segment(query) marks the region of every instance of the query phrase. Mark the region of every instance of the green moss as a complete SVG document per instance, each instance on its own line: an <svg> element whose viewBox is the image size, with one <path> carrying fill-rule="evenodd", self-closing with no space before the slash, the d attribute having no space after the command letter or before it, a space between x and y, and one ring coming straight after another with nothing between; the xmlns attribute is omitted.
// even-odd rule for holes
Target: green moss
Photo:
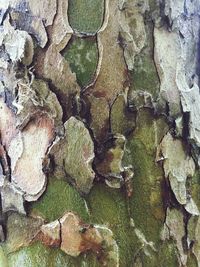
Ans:
<svg viewBox="0 0 200 267"><path fill-rule="evenodd" d="M119 95L113 104L111 108L110 122L111 126L111 130L113 134L119 133L125 135L125 136L133 130L135 126L135 121L136 115L133 113L128 112L127 107L126 100L126 96L122 94L120 95Z"/></svg>
<svg viewBox="0 0 200 267"><path fill-rule="evenodd" d="M104 0L69 0L69 5L68 12L69 22L72 28L76 31L83 33L88 33L92 34L96 33L101 26L103 22L104 12Z"/></svg>
<svg viewBox="0 0 200 267"><path fill-rule="evenodd" d="M148 55L144 53L144 54L137 55L135 59L134 70L131 74L131 80L132 88L135 90L140 90L149 92L151 94L155 97L156 97L159 91L159 80L155 66L152 58Z"/></svg>
<svg viewBox="0 0 200 267"><path fill-rule="evenodd" d="M159 267L166 267L166 266L170 267L174 267L179 266L178 259L177 255L178 255L177 249L175 243L173 241L169 242L165 241L160 247L159 252L157 254L157 262L160 262ZM154 266L157 267L157 265Z"/></svg>
<svg viewBox="0 0 200 267"><path fill-rule="evenodd" d="M66 211L72 211L77 213L84 221L88 221L89 219L85 204L84 199L80 197L79 193L71 186L67 183L67 181L57 179L53 177L48 180L49 181L46 192L43 195L40 199L31 206L31 212L34 213L41 215L43 218L50 222L55 220L62 216Z"/></svg>
<svg viewBox="0 0 200 267"><path fill-rule="evenodd" d="M139 90L146 91L152 95L155 100L158 96L160 91L160 81L158 75L153 58L154 45L153 35L154 27L153 23L148 20L148 21L145 26L147 40L146 41L146 45L143 49L135 58L134 66L134 70L132 71L130 76L131 78L131 89L136 91ZM153 1L150 2L151 8L153 7Z"/></svg>
<svg viewBox="0 0 200 267"><path fill-rule="evenodd" d="M119 190L113 189L106 186L107 185L99 184L95 185L88 197L87 201L90 207L91 213L91 222L98 224L103 224L112 230L114 234L114 238L117 242L119 248L120 266L126 267L131 266L132 259L134 254L137 249L138 244L138 240L134 232L134 228L130 226L130 218L128 213L125 195Z"/></svg>
<svg viewBox="0 0 200 267"><path fill-rule="evenodd" d="M78 37L73 39L65 49L62 54L69 63L72 70L72 72L76 73L77 80L80 86L83 87L87 85L92 82L93 79L95 74L98 62L98 50L96 40L97 39L92 37L88 38L78 38Z"/></svg>
<svg viewBox="0 0 200 267"><path fill-rule="evenodd" d="M154 163L152 157L148 155L146 151L144 146L139 139L135 138L131 143L131 160L127 160L127 162L131 163L134 167L135 174L133 180L133 186L134 192L132 197L130 200L130 210L136 226L143 232L148 241L152 240L152 241L156 242L159 240L159 236L160 230L162 226L162 217L164 217L162 206L161 193L161 189L160 180L162 176L162 173Z"/></svg>
<svg viewBox="0 0 200 267"><path fill-rule="evenodd" d="M147 267L145 266L152 267L175 267L179 266L179 264L177 256L177 250L175 245L174 242L170 242L166 241L165 243L160 243L160 245L157 251L155 252L151 252L150 256L141 251L137 257L139 258L139 262L141 262L141 266ZM132 266L137 267L137 263Z"/></svg>
<svg viewBox="0 0 200 267"><path fill-rule="evenodd" d="M163 173L162 168L158 166L155 162L157 139L158 134L156 125L156 121L148 110L142 110L138 117L138 127L132 137L128 141L124 159L124 165L128 165L130 164L134 167L133 188L133 195L129 201L130 209L130 213L134 220L136 227L140 229L148 241L159 242L160 236L160 232L164 219L164 212L162 204L161 188L161 184L163 177ZM165 129L163 127L163 135Z"/></svg>
<svg viewBox="0 0 200 267"><path fill-rule="evenodd" d="M80 266L89 267L97 267L101 265L97 262L97 261L94 255L88 254L90 255L81 255L78 257L73 257L69 256L63 252L59 249L55 249L49 248L45 246L38 242L28 247L24 248L23 248L16 252L12 254L8 255L8 257L9 267L65 267L76 267ZM4 267L4 265L2 266L0 267Z"/></svg>

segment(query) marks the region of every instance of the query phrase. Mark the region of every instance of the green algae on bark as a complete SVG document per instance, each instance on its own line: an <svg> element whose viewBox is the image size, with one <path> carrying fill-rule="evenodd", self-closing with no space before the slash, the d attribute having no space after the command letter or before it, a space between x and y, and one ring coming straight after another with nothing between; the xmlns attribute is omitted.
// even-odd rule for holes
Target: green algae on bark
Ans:
<svg viewBox="0 0 200 267"><path fill-rule="evenodd" d="M178 252L174 241L169 241L162 243L159 250L158 255L157 262L159 262L160 266L158 267L164 267L168 266L172 267L178 266L178 257L177 259Z"/></svg>
<svg viewBox="0 0 200 267"><path fill-rule="evenodd" d="M178 266L177 251L176 247L173 241L167 241L169 242L161 243L159 245L159 249L156 251L152 251L149 255L144 253L141 248L139 251L138 249L138 253L137 257L135 257L133 265L133 267L147 267L145 266L152 267L173 267ZM159 266L158 264L159 262Z"/></svg>
<svg viewBox="0 0 200 267"><path fill-rule="evenodd" d="M111 107L110 118L110 125L112 134L116 134L119 133L125 136L131 132L132 132L135 127L135 123L136 115L135 113L131 113L128 109L127 96L127 94L119 94L118 96Z"/></svg>
<svg viewBox="0 0 200 267"><path fill-rule="evenodd" d="M135 59L134 69L135 70L131 72L131 81L132 87L135 90L147 91L151 94L156 98L159 92L159 80L155 66L153 61L151 57L147 55L141 54L143 55L137 55Z"/></svg>
<svg viewBox="0 0 200 267"><path fill-rule="evenodd" d="M126 147L127 147L124 157L124 164L128 165L130 164L134 167L133 188L133 194L129 201L130 216L134 219L135 225L138 228L143 232L147 240L155 242L156 245L160 238L160 232L165 215L162 203L162 199L161 184L163 180L163 172L161 167L155 162L156 148L163 135L165 134L168 128L162 118L154 120L150 110L146 109L140 111L137 120L137 127L132 136L128 139Z"/></svg>
<svg viewBox="0 0 200 267"><path fill-rule="evenodd" d="M76 73L77 82L78 82L81 88L82 88L90 84L93 80L95 76L97 66L98 62L98 50L97 46L96 37L88 37L86 38L74 37L69 43L62 53L65 59L69 62L72 72Z"/></svg>
<svg viewBox="0 0 200 267"><path fill-rule="evenodd" d="M69 0L69 7L68 12L69 22L74 31L77 32L85 34L94 34L98 31L101 26L103 22L104 14L104 0Z"/></svg>
<svg viewBox="0 0 200 267"><path fill-rule="evenodd" d="M190 192L191 195L199 210L200 210L200 196L199 192L200 188L200 174L199 170L196 170L194 176L191 178L187 180L187 188Z"/></svg>
<svg viewBox="0 0 200 267"><path fill-rule="evenodd" d="M155 64L153 56L154 43L153 36L153 23L148 20L146 25L146 30L147 40L146 44L142 50L139 54L135 56L134 65L134 67L130 74L131 90L138 91L144 91L150 93L155 101L157 97L158 97L160 88L160 82Z"/></svg>
<svg viewBox="0 0 200 267"><path fill-rule="evenodd" d="M44 194L37 202L33 203L29 210L33 214L42 216L46 220L49 222L55 220L63 215L65 211L73 211L80 215L84 221L88 222L89 216L85 200L81 197L77 191L63 179L59 179L55 177L50 177L46 192Z"/></svg>
<svg viewBox="0 0 200 267"><path fill-rule="evenodd" d="M87 201L89 208L91 212L91 221L97 224L103 224L112 230L115 239L118 245L119 249L119 266L131 266L132 261L134 253L137 251L137 247L139 243L137 236L136 236L133 228L130 224L130 219L127 207L126 196L121 190L117 189L110 188L103 184L96 184L93 188L90 193L87 197Z"/></svg>
<svg viewBox="0 0 200 267"><path fill-rule="evenodd" d="M9 267L14 267L18 266L23 267L39 267L37 266L44 267L75 267L79 266L94 267L99 267L101 266L92 254L84 255L75 258L67 255L59 249L55 249L49 248L43 245L39 242L36 243L30 246L19 250L18 252L11 254L7 256L8 260Z"/></svg>

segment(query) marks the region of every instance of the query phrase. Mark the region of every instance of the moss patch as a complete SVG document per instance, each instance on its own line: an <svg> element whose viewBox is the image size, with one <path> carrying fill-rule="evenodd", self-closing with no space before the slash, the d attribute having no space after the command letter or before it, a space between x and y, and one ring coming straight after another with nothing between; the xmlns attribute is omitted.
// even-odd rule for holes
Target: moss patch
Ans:
<svg viewBox="0 0 200 267"><path fill-rule="evenodd" d="M154 48L153 31L153 27L154 29L153 23L152 23L148 20L146 24L146 35L147 39L146 41L146 45L139 55L135 56L134 69L131 73L130 78L131 76L131 89L133 90L137 90L146 91L152 95L155 100L159 94L160 88L160 81L158 75L153 58L154 57L153 52ZM153 1L151 1L151 5L153 5Z"/></svg>
<svg viewBox="0 0 200 267"><path fill-rule="evenodd" d="M152 59L152 58L147 55L143 54L135 57L135 59L134 70L131 75L131 80L132 86L134 90L139 90L146 91L150 93L155 97L159 91L159 80L154 63Z"/></svg>
<svg viewBox="0 0 200 267"><path fill-rule="evenodd" d="M107 226L112 230L114 234L114 238L117 242L119 248L120 266L131 266L134 254L137 249L138 245L138 240L134 232L134 228L130 226L130 218L128 213L125 195L119 190L113 189L106 186L107 185L99 184L95 185L88 197L87 201L90 207L91 213L91 221L97 224L103 224Z"/></svg>
<svg viewBox="0 0 200 267"><path fill-rule="evenodd" d="M69 0L69 5L68 12L69 22L71 26L75 31L83 33L87 33L92 34L96 33L101 26L103 22L104 12L104 0Z"/></svg>
<svg viewBox="0 0 200 267"><path fill-rule="evenodd" d="M161 134L157 132L156 123L162 123L158 120L155 120L149 110L144 110L139 113L137 128L133 136L128 141L124 159L124 165L128 165L130 164L134 167L133 188L133 195L129 201L131 218L134 218L135 226L140 229L148 241L159 242L160 236L160 232L164 219L164 212L162 204L161 188L161 184L163 177L163 173L162 168L155 163L156 149L157 143ZM165 127L163 127L163 136L165 132Z"/></svg>
<svg viewBox="0 0 200 267"><path fill-rule="evenodd" d="M89 216L86 209L85 203L83 198L81 198L78 192L64 180L60 180L53 177L50 177L46 192L43 195L37 202L33 203L30 210L32 213L41 215L45 219L49 222L57 219L63 215L67 211L72 211L77 213L85 222L89 220Z"/></svg>
<svg viewBox="0 0 200 267"><path fill-rule="evenodd" d="M172 267L179 266L177 255L178 255L177 249L175 243L173 241L169 242L166 241L166 242L161 245L159 252L157 256L157 262L158 262L161 264L158 266L163 267L169 266ZM156 264L155 266L157 266Z"/></svg>
<svg viewBox="0 0 200 267"><path fill-rule="evenodd" d="M66 60L69 62L72 72L76 73L77 80L80 86L83 87L91 83L95 75L96 70L98 62L98 51L96 39L95 37L86 38L82 38L74 37L62 53Z"/></svg>
<svg viewBox="0 0 200 267"><path fill-rule="evenodd" d="M23 267L75 267L79 266L90 267L99 267L100 265L95 258L94 255L88 254L90 255L79 255L81 256L75 258L67 255L59 249L53 249L46 247L40 243L38 242L30 246L19 250L19 251L9 255L8 258L9 267L14 267L18 266ZM4 267L4 265L0 266Z"/></svg>

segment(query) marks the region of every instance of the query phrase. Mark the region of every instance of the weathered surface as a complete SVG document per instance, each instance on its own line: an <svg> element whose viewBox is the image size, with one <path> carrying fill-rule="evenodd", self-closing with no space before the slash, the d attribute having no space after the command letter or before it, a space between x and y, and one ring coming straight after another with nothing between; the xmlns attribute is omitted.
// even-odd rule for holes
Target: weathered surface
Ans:
<svg viewBox="0 0 200 267"><path fill-rule="evenodd" d="M54 17L56 13L57 5L55 0L53 0L47 3L47 2L42 3L38 8L37 1L33 0L27 2L23 0L19 5L19 1L14 0L10 0L12 1L9 1L9 5L12 9L11 14L11 18L14 25L18 28L24 30L29 33L34 35L36 38L41 47L45 46L48 40L47 34L45 28L47 26L52 25Z"/></svg>
<svg viewBox="0 0 200 267"><path fill-rule="evenodd" d="M84 224L78 216L71 212L69 212L64 214L61 218L55 221L45 225L41 226L40 230L34 240L40 240L44 244L48 246L58 247L67 254L76 257L82 253L90 250L94 252L99 259L103 263L107 266L110 264L112 264L108 266L118 266L118 248L116 243L113 237L112 231L107 228L103 226L97 225ZM106 254L104 251L105 248Z"/></svg>
<svg viewBox="0 0 200 267"><path fill-rule="evenodd" d="M195 171L195 165L194 161L190 156L186 154L185 150L181 141L177 139L174 139L169 132L163 139L160 146L160 152L163 157L164 165L165 177L169 179L172 190L177 200L180 204L185 205L188 212L195 215L199 214L197 206L195 209L193 206L196 206L191 198L187 193L186 184L188 178L193 176Z"/></svg>
<svg viewBox="0 0 200 267"><path fill-rule="evenodd" d="M124 56L129 70L133 70L134 66L135 56L141 52L141 51L144 47L146 43L146 34L143 14L149 9L148 2L149 1L141 1L133 0L135 1L126 0L124 1L119 1L119 7L121 11L120 16L119 25L120 23L120 36L122 39L122 45L124 49Z"/></svg>
<svg viewBox="0 0 200 267"><path fill-rule="evenodd" d="M125 136L126 136L131 133L134 129L135 128L135 124L136 114L130 111L128 108L127 93L123 94L119 94L118 96L111 107L110 116L110 122L111 132L114 134L120 133L121 134Z"/></svg>
<svg viewBox="0 0 200 267"><path fill-rule="evenodd" d="M59 141L52 149L50 154L54 155L55 163L62 171L63 169L63 175L67 175L72 181L80 192L87 193L89 192L92 186L95 174L92 168L92 164L94 157L94 145L89 132L87 128L85 127L84 123L72 116L64 125L65 129L65 134L64 138Z"/></svg>
<svg viewBox="0 0 200 267"><path fill-rule="evenodd" d="M71 26L74 30L76 32L88 35L92 35L96 33L102 25L104 16L104 4L105 0L98 0L94 1L90 0L69 0L69 8L68 12L69 20Z"/></svg>
<svg viewBox="0 0 200 267"><path fill-rule="evenodd" d="M183 216L181 212L175 209L167 209L166 218L162 235L162 238L163 240L171 238L175 240L176 242L179 253L179 264L184 266L187 262L187 256L184 251L183 243L183 239L185 235L185 229L184 225Z"/></svg>
<svg viewBox="0 0 200 267"><path fill-rule="evenodd" d="M199 110L199 104L198 104L200 100L199 88L197 84L194 84L192 88L186 88L186 90L185 91L181 91L181 100L184 113L185 112L190 114L189 129L190 139L198 146L200 146L200 126L198 116L200 111Z"/></svg>
<svg viewBox="0 0 200 267"><path fill-rule="evenodd" d="M18 250L22 247L29 245L33 240L38 233L40 229L40 228L44 222L41 218L35 218L27 217L23 215L20 215L16 213L12 213L12 214L8 216L7 228L7 232L6 249L7 253L12 253Z"/></svg>
<svg viewBox="0 0 200 267"><path fill-rule="evenodd" d="M64 116L64 120L71 115L72 105L73 104L72 99L80 93L80 89L76 81L76 76L72 72L68 63L60 53L60 49L57 48L55 44L51 44L42 58L40 53L37 58L36 68L36 72L38 75L50 80L52 84L55 88L62 107ZM56 66L55 64L56 61Z"/></svg>
<svg viewBox="0 0 200 267"><path fill-rule="evenodd" d="M93 267L108 266L115 267L128 266L151 267L164 266L197 267L200 261L199 250L199 230L200 190L198 165L200 165L199 56L200 1L150 0L87 0L46 0L40 3L35 0L0 0L0 192L1 196L0 219L0 240L5 242L0 246L0 265L12 267L83 266Z"/></svg>
<svg viewBox="0 0 200 267"><path fill-rule="evenodd" d="M39 232L35 238L35 240L40 240L44 245L52 247L60 247L61 241L61 234L60 223L57 219L56 221L43 225L41 227Z"/></svg>
<svg viewBox="0 0 200 267"><path fill-rule="evenodd" d="M69 63L72 71L76 73L77 82L78 82L81 88L84 88L93 82L95 75L98 62L98 50L96 40L96 38L92 37L88 37L90 38L77 38L71 39L65 50L62 53L65 58Z"/></svg>
<svg viewBox="0 0 200 267"><path fill-rule="evenodd" d="M1 200L2 210L3 212L14 211L18 212L22 214L26 214L24 207L24 202L23 193L19 190L12 184L8 182L4 181L4 183L2 187L1 188Z"/></svg>
<svg viewBox="0 0 200 267"><path fill-rule="evenodd" d="M188 232L188 236L190 244L192 247L193 254L194 254L199 267L200 264L200 252L199 247L200 243L199 236L200 227L199 224L199 217L191 217L188 223L188 229L187 227Z"/></svg>
<svg viewBox="0 0 200 267"><path fill-rule="evenodd" d="M65 252L70 255L75 256L79 255L82 251L92 250L98 254L101 252L101 244L103 240L101 236L98 231L92 226L88 225L81 225L81 221L80 220L77 216L72 213L68 213L63 216L60 220L61 226L61 236L62 240L61 245L61 249Z"/></svg>
<svg viewBox="0 0 200 267"><path fill-rule="evenodd" d="M95 121L96 127L94 130L95 136L98 141L106 138L107 130L106 132L109 116L107 115L109 112L109 104L112 104L115 99L119 93L125 91L127 78L125 74L126 70L126 66L125 61L123 55L123 51L119 44L118 40L119 34L119 29L120 11L117 5L117 1L106 1L105 9L105 17L104 22L102 26L97 35L98 46L99 52L99 61L96 74L96 80L93 86L92 86L86 90L86 95L90 94L89 95L89 101L91 106L90 110L91 120ZM104 107L104 111L101 115L101 121L100 119L101 127L98 123L98 119L99 113L95 107L101 105L103 101L107 101ZM90 95L94 96L96 99L95 103L92 101L90 101ZM100 128L105 128L103 135L102 136L102 131Z"/></svg>
<svg viewBox="0 0 200 267"><path fill-rule="evenodd" d="M127 167L123 166L123 162L122 164L124 154L125 146L125 142L126 140L124 136L120 134L116 134L114 137L114 143L112 148L108 149L104 155L104 159L96 164L96 168L99 174L103 176L107 185L114 188L120 188L126 181L126 177L131 182L130 180L133 176L133 172L131 166Z"/></svg>
<svg viewBox="0 0 200 267"><path fill-rule="evenodd" d="M181 49L180 37L177 37L177 33L171 33L163 29L156 29L156 27L154 31L155 45L155 61L159 76L161 81L160 92L161 97L161 101L163 100L169 104L170 115L175 117L181 114L180 96L178 87L176 83L176 68L178 63L179 55L177 52ZM168 55L165 51L171 51Z"/></svg>
<svg viewBox="0 0 200 267"><path fill-rule="evenodd" d="M16 186L22 190L24 194L26 200L31 201L38 199L45 190L46 182L46 177L42 170L43 166L42 163L48 148L51 144L54 138L54 128L52 122L48 117L42 116L34 121L29 123L23 131L20 137L16 136L16 138L12 139L9 149L9 155L13 163L11 167L12 171L12 180ZM19 154L13 157L11 153L13 149L12 147L16 148L17 144L21 145L21 151L19 147ZM38 142L35 141L38 140Z"/></svg>

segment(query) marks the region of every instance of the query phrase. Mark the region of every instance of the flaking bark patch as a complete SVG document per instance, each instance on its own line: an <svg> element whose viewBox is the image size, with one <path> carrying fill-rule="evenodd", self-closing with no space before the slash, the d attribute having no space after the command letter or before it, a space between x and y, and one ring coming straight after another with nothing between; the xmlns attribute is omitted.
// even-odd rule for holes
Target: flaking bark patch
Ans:
<svg viewBox="0 0 200 267"><path fill-rule="evenodd" d="M169 209L168 207L166 215L166 219L161 237L163 240L172 238L172 239L176 241L176 244L179 254L178 258L179 262L179 266L185 266L187 262L187 255L184 250L183 243L183 239L186 233L185 232L185 228L183 215L179 210L173 209Z"/></svg>
<svg viewBox="0 0 200 267"><path fill-rule="evenodd" d="M61 228L59 220L56 220L56 221L46 224L42 225L40 230L36 237L35 236L35 240L39 240L40 241L47 246L54 247L60 247L61 241Z"/></svg>
<svg viewBox="0 0 200 267"><path fill-rule="evenodd" d="M177 200L181 205L185 205L186 210L190 213L195 215L199 215L198 209L196 205L192 199L190 195L187 194L187 190L186 186L187 178L192 177L195 171L195 165L194 161L186 152L183 146L183 143L178 139L174 139L169 132L163 139L161 143L159 148L161 153L163 157L164 162L163 166L164 166L165 177L169 179L171 188Z"/></svg>
<svg viewBox="0 0 200 267"><path fill-rule="evenodd" d="M55 145L50 152L54 157L56 168L60 169L64 168L64 172L63 175L69 176L76 187L79 191L84 193L88 193L92 187L95 174L92 168L92 164L94 157L94 145L89 132L87 128L85 127L84 123L80 121L74 117L72 117L64 123L65 129L65 134L64 138L59 141Z"/></svg>
<svg viewBox="0 0 200 267"><path fill-rule="evenodd" d="M33 201L38 199L45 190L46 182L46 177L42 169L42 163L45 156L49 147L53 141L54 137L54 126L52 121L49 117L41 116L35 120L31 121L21 133L22 144L23 148L21 154L16 161L15 158L14 160L10 154L11 162L15 161L15 166L11 166L12 168L12 182L19 188L24 192L24 196L27 201ZM11 141L15 143L15 138Z"/></svg>
<svg viewBox="0 0 200 267"><path fill-rule="evenodd" d="M48 223L41 226L40 230L36 236L35 235L34 241L39 240L44 244L48 246L58 247L67 254L76 257L85 252L90 251L94 252L98 259L99 259L103 266L107 266L118 267L119 262L118 253L118 247L113 237L112 231L106 227L100 225L96 225L84 224L81 219L77 215L72 212L66 212L62 217L53 222Z"/></svg>
<svg viewBox="0 0 200 267"><path fill-rule="evenodd" d="M41 47L45 47L46 44L48 40L47 33L45 27L51 25L52 25L54 17L56 13L57 8L57 4L56 0L47 1L49 2L43 1L38 7L38 2L34 0L28 1L28 2L24 0L19 1L15 0L13 0L8 3L11 9L10 15L11 14L12 23L19 29L21 29L29 33L34 35L38 42Z"/></svg>
<svg viewBox="0 0 200 267"><path fill-rule="evenodd" d="M90 112L92 121L95 121L96 127L94 130L97 141L105 139L106 133L107 123L109 119L109 104L112 104L115 99L119 93L125 90L126 86L125 84L127 80L126 73L127 68L125 62L123 55L123 51L119 44L118 40L119 34L119 27L120 11L118 10L117 1L106 1L106 5L105 16L104 22L101 28L97 34L98 47L99 51L99 62L97 67L96 78L95 84L88 88L85 93L89 100L91 107ZM104 100L105 104L104 111L101 115L101 120L99 126L96 118L100 115L96 108L96 103L90 101L90 94L100 100L98 105L101 105ZM101 127L102 123L105 128L105 132L103 137L101 131L102 131Z"/></svg>
<svg viewBox="0 0 200 267"><path fill-rule="evenodd" d="M27 217L23 215L19 215L18 213L13 213L8 216L7 226L7 230L6 249L9 254L18 250L22 247L28 246L33 240L35 238L44 222L41 218L37 218Z"/></svg>

